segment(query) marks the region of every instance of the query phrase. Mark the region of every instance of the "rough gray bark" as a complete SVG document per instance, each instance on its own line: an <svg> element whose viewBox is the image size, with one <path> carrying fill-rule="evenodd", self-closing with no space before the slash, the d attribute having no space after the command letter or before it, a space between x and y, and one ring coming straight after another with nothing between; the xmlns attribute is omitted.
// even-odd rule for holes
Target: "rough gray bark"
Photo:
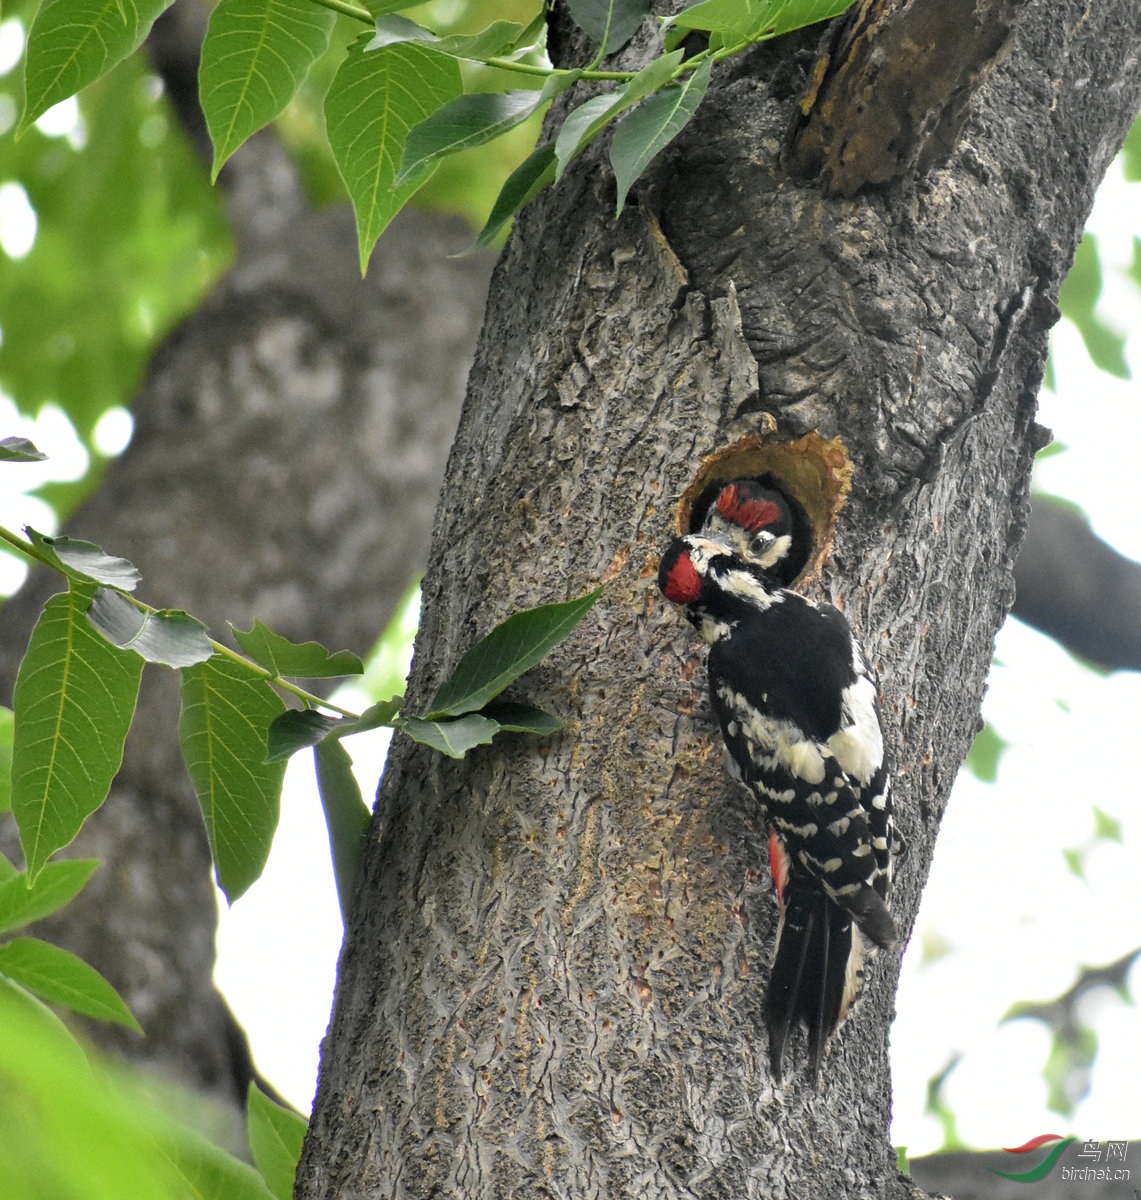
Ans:
<svg viewBox="0 0 1141 1200"><path fill-rule="evenodd" d="M226 639L228 621L247 629L256 616L287 636L367 653L425 561L431 517L478 327L490 264L484 258L448 258L470 245L471 233L457 222L407 212L382 240L366 281L360 278L352 216L346 206L320 212L308 209L294 170L274 141L264 135L241 150L230 171L229 201L239 251L233 271L206 303L160 349L134 408L135 437L94 496L68 521L67 531L133 560L145 576L139 592L150 603L187 609ZM177 680L171 672L149 667L122 770L107 804L86 826L70 852L105 862L83 895L38 932L97 966L118 987L146 1030L145 1040L116 1027L89 1025L90 1037L186 1085L243 1106L251 1067L243 1036L212 985L216 910L205 830L177 745ZM0 643L0 690L10 697L17 665L43 601L62 581L43 571L4 607ZM4 850L18 856L13 827L4 825Z"/></svg>
<svg viewBox="0 0 1141 1200"><path fill-rule="evenodd" d="M915 913L946 794L974 733L994 634L1011 600L1011 566L1025 523L1029 465L1041 435L1032 418L1058 291L1098 181L1141 101L1139 13L1132 1L1029 5L1010 54L978 92L964 137L945 168L859 199L830 199L790 180L780 164L783 138L808 76L787 40L721 71L694 124L655 165L635 207L614 223L609 170L588 162L520 220L499 267L436 522L411 699L422 702L473 639L514 608L579 593L606 578L606 598L569 642L519 688L567 717L565 732L542 743L508 740L453 764L398 739L390 758L356 898L314 1116L298 1182L298 1197L703 1197L912 1196L887 1140L890 1094L886 1045L898 959L879 955L862 1002L832 1045L820 1094L796 1077L777 1090L766 1073L759 1012L776 918L764 886L762 832L725 784L703 694L703 652L657 595L652 576L679 496L705 455L774 416L783 437L814 429L844 438L857 470L823 592L843 603L881 672L889 739L898 761L897 812L910 849L900 865L894 907L904 930Z"/></svg>

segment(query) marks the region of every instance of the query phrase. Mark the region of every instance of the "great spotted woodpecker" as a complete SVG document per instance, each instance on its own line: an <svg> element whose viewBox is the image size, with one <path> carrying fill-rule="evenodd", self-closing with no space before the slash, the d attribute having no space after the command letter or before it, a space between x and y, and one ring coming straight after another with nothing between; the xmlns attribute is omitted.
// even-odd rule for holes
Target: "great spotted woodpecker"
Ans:
<svg viewBox="0 0 1141 1200"><path fill-rule="evenodd" d="M771 1070L780 1080L789 1034L798 1023L806 1025L811 1079L816 1080L825 1043L846 1014L860 987L866 940L885 949L895 945L898 931L885 903L890 880L893 838L887 769L874 675L844 616L831 605L819 604L775 584L788 551L787 514L779 503L759 515L737 485L726 485L706 516L702 534L675 539L660 562L659 584L666 598L678 605L711 645L708 666L710 696L728 754L729 769L759 803L768 826L770 864L782 918L763 1012L769 1033Z"/></svg>
<svg viewBox="0 0 1141 1200"><path fill-rule="evenodd" d="M803 506L785 490L770 473L754 478L741 479L730 483L717 482L704 489L692 506L690 525L704 535L724 542L742 557L762 567L772 583L780 587L790 586L805 568L814 549L813 526Z"/></svg>

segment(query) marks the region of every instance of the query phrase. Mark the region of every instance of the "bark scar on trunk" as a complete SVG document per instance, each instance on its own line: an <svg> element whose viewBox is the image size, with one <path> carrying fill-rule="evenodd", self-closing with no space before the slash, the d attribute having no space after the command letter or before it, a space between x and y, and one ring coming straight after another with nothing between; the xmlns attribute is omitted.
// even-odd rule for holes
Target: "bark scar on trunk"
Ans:
<svg viewBox="0 0 1141 1200"><path fill-rule="evenodd" d="M804 183L819 181L828 195L850 196L868 187L883 186L902 178L921 176L950 157L966 119L971 99L1010 46L1015 20L1025 0L865 0L831 30L794 119L783 157L788 174Z"/></svg>

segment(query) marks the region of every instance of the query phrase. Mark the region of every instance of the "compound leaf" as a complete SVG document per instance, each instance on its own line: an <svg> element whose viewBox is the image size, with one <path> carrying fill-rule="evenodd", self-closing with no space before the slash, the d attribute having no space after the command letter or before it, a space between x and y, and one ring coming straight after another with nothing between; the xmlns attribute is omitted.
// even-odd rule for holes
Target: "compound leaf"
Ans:
<svg viewBox="0 0 1141 1200"><path fill-rule="evenodd" d="M531 733L540 736L545 736L555 732L562 728L562 722L554 715L536 706L525 703L497 700L490 703L480 710L480 714L496 722L503 732Z"/></svg>
<svg viewBox="0 0 1141 1200"><path fill-rule="evenodd" d="M476 241L477 247L486 247L493 243L510 219L555 179L556 168L555 143L548 143L535 149L522 164L514 170L504 183L487 220Z"/></svg>
<svg viewBox="0 0 1141 1200"><path fill-rule="evenodd" d="M415 740L453 758L461 758L471 749L478 745L490 743L500 730L498 723L477 713L470 713L464 716L452 719L442 719L407 717L398 717L393 723Z"/></svg>
<svg viewBox="0 0 1141 1200"><path fill-rule="evenodd" d="M266 761L272 762L286 759L301 749L318 745L327 738L329 734L340 727L353 727L353 722L325 715L313 709L283 711L271 724L267 736Z"/></svg>
<svg viewBox="0 0 1141 1200"><path fill-rule="evenodd" d="M627 43L640 26L650 9L649 0L569 0L569 10L572 18L592 39L600 48L602 57L615 53Z"/></svg>
<svg viewBox="0 0 1141 1200"><path fill-rule="evenodd" d="M0 440L0 461L22 462L44 461L47 456L42 452L28 439L17 436L12 436Z"/></svg>
<svg viewBox="0 0 1141 1200"><path fill-rule="evenodd" d="M141 577L136 567L126 559L106 554L100 547L92 543L64 536L50 537L27 526L26 531L30 540L53 565L70 578L98 583L128 591L134 590Z"/></svg>
<svg viewBox="0 0 1141 1200"><path fill-rule="evenodd" d="M847 10L855 0L702 0L669 19L669 24L679 28L703 30L722 37L728 43L744 43L769 39L830 18Z"/></svg>
<svg viewBox="0 0 1141 1200"><path fill-rule="evenodd" d="M515 91L504 93L480 93L457 97L411 130L405 143L401 167L396 179L397 186L442 157L484 144L524 122L546 101L546 97L538 91Z"/></svg>

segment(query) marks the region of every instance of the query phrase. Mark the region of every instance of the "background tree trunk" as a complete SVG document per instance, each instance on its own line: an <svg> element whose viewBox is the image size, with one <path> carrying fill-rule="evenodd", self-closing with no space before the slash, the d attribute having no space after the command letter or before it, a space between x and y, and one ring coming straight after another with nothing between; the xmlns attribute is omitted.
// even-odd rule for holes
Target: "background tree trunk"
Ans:
<svg viewBox="0 0 1141 1200"><path fill-rule="evenodd" d="M135 436L97 491L67 523L67 531L134 561L144 576L140 593L149 603L186 609L208 623L215 637L228 638L227 621L246 629L257 616L283 635L367 653L423 566L435 502L480 319L490 263L486 257L454 258L472 239L459 221L408 212L384 236L365 281L360 275L349 207L310 210L295 171L270 134L243 146L228 168L228 200L238 248L234 269L210 298L159 350L134 408ZM245 1040L212 982L217 913L206 832L177 743L178 681L169 670L149 668L122 768L108 802L87 824L69 853L104 861L83 895L37 931L98 967L118 988L147 1031L144 1039L116 1026L87 1024L88 1036L178 1082L243 1109L252 1066ZM10 698L17 667L45 598L63 586L57 575L37 572L3 610L0 685ZM18 858L14 826L5 819L3 850Z"/></svg>
<svg viewBox="0 0 1141 1200"><path fill-rule="evenodd" d="M653 576L678 497L706 455L774 418L784 438L815 429L844 440L857 472L822 593L843 604L881 673L888 738L898 760L896 808L909 849L899 868L893 907L905 931L914 917L946 795L974 734L994 635L1011 601L1011 565L1024 529L1030 463L1042 437L1032 418L1057 296L1097 184L1139 105L1139 13L1132 1L1027 5L1010 54L981 87L950 161L927 176L842 200L790 180L780 162L791 118L812 74L815 32L761 49L720 73L695 122L657 162L621 221L613 221L610 170L588 161L520 219L499 267L437 518L410 696L414 712L472 642L513 609L609 584L603 601L559 652L522 682L519 692L567 717L566 730L544 742L508 739L455 764L398 738L390 757L358 890L298 1193L301 1197L906 1196L915 1190L894 1168L886 1045L899 958L881 953L871 967L863 1000L832 1045L819 1094L797 1074L779 1090L769 1080L759 1017L775 923L754 814L727 786L704 694L703 652L657 594Z"/></svg>

